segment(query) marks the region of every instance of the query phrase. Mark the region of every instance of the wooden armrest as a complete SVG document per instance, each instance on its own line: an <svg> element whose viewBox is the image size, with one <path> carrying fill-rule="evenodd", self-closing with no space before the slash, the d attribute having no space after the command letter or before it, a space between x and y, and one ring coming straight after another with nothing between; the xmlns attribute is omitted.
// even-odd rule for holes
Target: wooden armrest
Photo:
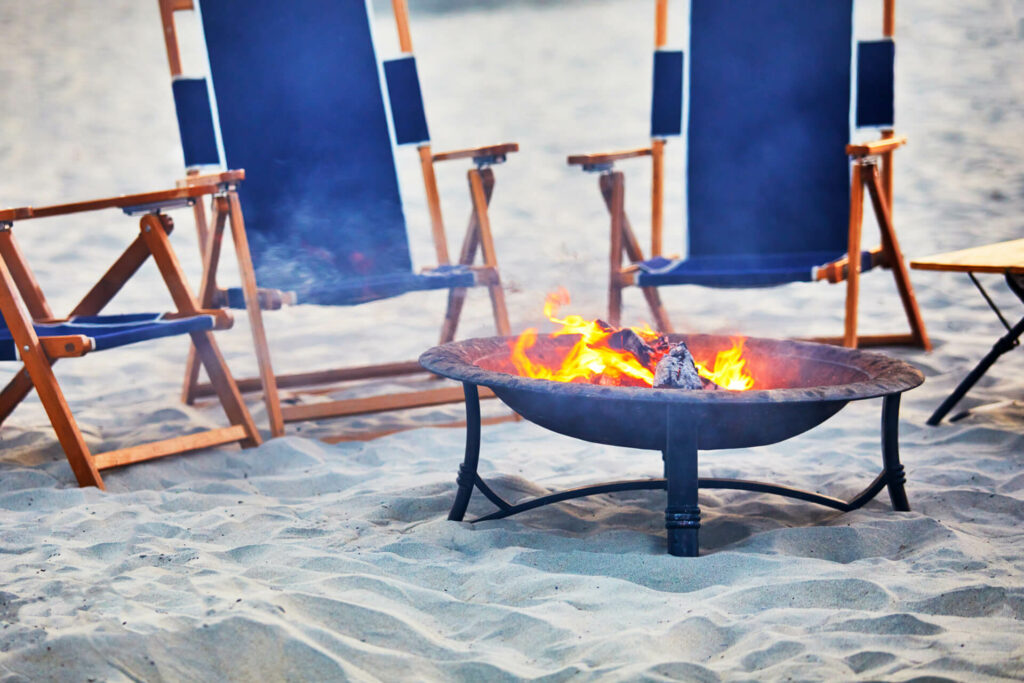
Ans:
<svg viewBox="0 0 1024 683"><path fill-rule="evenodd" d="M113 208L130 209L134 207L149 207L158 208L162 205L168 205L205 195L220 192L220 186L210 183L161 191L117 196L81 202L41 207L24 207L0 210L0 223L37 218L57 216Z"/></svg>
<svg viewBox="0 0 1024 683"><path fill-rule="evenodd" d="M477 159L484 158L495 158L504 160L505 155L512 152L516 152L520 149L518 143L504 143L500 144L438 153L432 155L432 160L436 162L441 161L469 158Z"/></svg>
<svg viewBox="0 0 1024 683"><path fill-rule="evenodd" d="M846 155L858 157L871 156L880 154L891 151L907 143L907 139L904 135L898 137L884 138L866 143L848 144L846 147Z"/></svg>
<svg viewBox="0 0 1024 683"><path fill-rule="evenodd" d="M245 179L245 172L242 168L214 174L190 175L178 180L175 185L178 187L187 187L200 185L236 183Z"/></svg>
<svg viewBox="0 0 1024 683"><path fill-rule="evenodd" d="M580 165L586 167L609 165L616 161L637 157L648 156L652 155L652 148L648 147L629 150L610 152L590 154L571 155L567 157L567 161L568 165Z"/></svg>

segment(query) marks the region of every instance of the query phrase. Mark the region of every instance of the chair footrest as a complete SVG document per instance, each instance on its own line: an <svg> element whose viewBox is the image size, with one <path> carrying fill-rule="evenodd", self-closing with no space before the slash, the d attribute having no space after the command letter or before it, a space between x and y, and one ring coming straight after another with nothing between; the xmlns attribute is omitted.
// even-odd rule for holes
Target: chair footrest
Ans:
<svg viewBox="0 0 1024 683"><path fill-rule="evenodd" d="M298 373L275 375L278 389L290 389L322 385L338 384L350 381L428 373L417 361L400 362ZM262 392L262 383L259 377L236 380L239 390L243 393ZM194 388L192 398L214 397L216 393L209 383L200 383Z"/></svg>
<svg viewBox="0 0 1024 683"><path fill-rule="evenodd" d="M350 432L343 434L329 436L319 439L325 443L332 444L356 441L368 441L388 435L419 428L464 428L468 423L464 420L453 421L441 423L416 425L383 430ZM479 421L484 426L520 420L519 414L514 413L509 414L483 418Z"/></svg>
<svg viewBox="0 0 1024 683"><path fill-rule="evenodd" d="M360 415L419 407L424 407L462 402L464 398L463 388L459 386L439 389L333 401L316 404L282 407L282 414L285 422L295 422L337 417ZM480 398L493 398L493 392L480 388Z"/></svg>
<svg viewBox="0 0 1024 683"><path fill-rule="evenodd" d="M235 425L230 427L215 429L119 450L111 451L93 456L93 461L97 469L102 470L175 454L212 447L245 440L250 437L243 425Z"/></svg>
<svg viewBox="0 0 1024 683"><path fill-rule="evenodd" d="M861 335L857 337L858 347L899 346L922 346L922 341L912 334L880 334L878 335ZM843 344L844 338L840 336L832 336L828 337L818 337L801 339L807 341L826 344L839 345Z"/></svg>

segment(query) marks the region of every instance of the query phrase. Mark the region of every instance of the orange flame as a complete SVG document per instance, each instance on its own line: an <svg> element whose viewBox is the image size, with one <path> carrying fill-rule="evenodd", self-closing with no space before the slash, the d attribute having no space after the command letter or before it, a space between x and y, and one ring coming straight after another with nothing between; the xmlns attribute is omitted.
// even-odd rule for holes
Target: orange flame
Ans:
<svg viewBox="0 0 1024 683"><path fill-rule="evenodd" d="M606 341L617 330L596 321L588 321L577 315L557 318L558 309L571 301L568 292L561 288L545 297L544 312L547 319L562 326L549 336L579 335L579 339L556 366L530 357L527 352L536 345L537 329L527 329L513 342L510 358L518 373L527 377L565 382L594 382L633 386L653 386L654 379L653 366L658 358L652 359L652 367L644 366L632 352L611 348ZM698 362L696 368L701 376L728 390L745 390L753 387L755 381L744 369L745 361L742 357L744 339L735 338L733 347L718 353L711 369ZM629 328L646 341L652 342L660 336L645 323L643 327Z"/></svg>

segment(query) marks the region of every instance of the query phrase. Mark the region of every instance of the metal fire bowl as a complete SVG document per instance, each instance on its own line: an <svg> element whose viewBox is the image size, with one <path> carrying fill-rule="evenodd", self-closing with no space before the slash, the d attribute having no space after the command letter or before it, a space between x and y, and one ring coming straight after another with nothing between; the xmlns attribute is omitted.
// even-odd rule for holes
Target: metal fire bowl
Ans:
<svg viewBox="0 0 1024 683"><path fill-rule="evenodd" d="M695 425L699 450L754 447L782 441L809 430L837 413L847 402L891 395L911 389L925 381L921 373L905 362L875 353L815 343L752 338L747 338L744 349L748 369L757 382L751 391L694 391L574 384L517 376L508 356L514 338L492 337L451 343L428 350L418 359L425 368L444 377L490 388L504 403L526 419L558 433L602 444L656 450L665 449L669 420ZM717 351L732 347L731 338L724 335L669 335L672 342L685 341L698 361L713 360ZM533 357L560 359L575 342L576 337L540 338L530 352Z"/></svg>

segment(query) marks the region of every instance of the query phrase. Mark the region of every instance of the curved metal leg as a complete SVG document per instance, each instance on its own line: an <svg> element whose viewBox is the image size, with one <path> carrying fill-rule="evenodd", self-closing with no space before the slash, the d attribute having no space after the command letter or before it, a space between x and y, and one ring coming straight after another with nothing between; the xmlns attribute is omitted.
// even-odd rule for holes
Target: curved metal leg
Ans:
<svg viewBox="0 0 1024 683"><path fill-rule="evenodd" d="M469 503L477 476L481 435L480 403L477 385L470 383L463 383L467 419L466 434L466 444L464 460L460 466L457 478L458 490L448 517L451 521L462 521Z"/></svg>
<svg viewBox="0 0 1024 683"><path fill-rule="evenodd" d="M673 410L673 406L666 406L667 429L666 444L663 453L667 494L667 505L665 513L669 555L693 557L698 555L698 534L700 526L700 510L698 504L697 427L690 418L681 411Z"/></svg>
<svg viewBox="0 0 1024 683"><path fill-rule="evenodd" d="M886 481L893 509L897 511L909 511L910 507L904 485L906 480L904 468L899 459L898 442L898 432L899 410L901 394L897 393L887 396L883 399L882 422L882 452Z"/></svg>

